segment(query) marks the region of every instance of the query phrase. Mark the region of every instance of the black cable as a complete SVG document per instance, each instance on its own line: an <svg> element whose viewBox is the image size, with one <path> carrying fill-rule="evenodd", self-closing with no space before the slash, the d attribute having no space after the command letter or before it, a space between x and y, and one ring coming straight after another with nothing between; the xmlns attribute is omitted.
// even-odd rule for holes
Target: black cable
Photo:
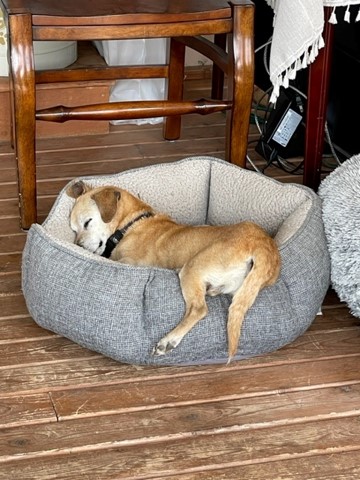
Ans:
<svg viewBox="0 0 360 480"><path fill-rule="evenodd" d="M266 165L261 170L263 174L269 166L273 165L290 174L302 174L303 172L304 161L299 162L297 165L293 166L278 154L275 149L270 146L265 142L262 139L266 133L268 117L275 106L268 101L266 106L260 105L266 95L270 95L273 89L269 88L255 105L253 114L255 122L260 134L260 140L258 141L260 153L266 161ZM344 151L332 142L326 125L325 132L325 140L329 145L336 164L332 166L323 156L322 165L329 169L334 169L350 156L347 152ZM268 47L271 43L271 36L268 41L256 50L256 53L262 49L264 49L264 65L265 69L269 74L268 57ZM292 84L288 87L295 91L303 98L307 101L307 96ZM263 115L261 118L261 122L259 121L258 110L262 109ZM340 153L344 158L339 160L337 153ZM302 125L306 128L305 122L303 120ZM321 173L325 173L323 169Z"/></svg>

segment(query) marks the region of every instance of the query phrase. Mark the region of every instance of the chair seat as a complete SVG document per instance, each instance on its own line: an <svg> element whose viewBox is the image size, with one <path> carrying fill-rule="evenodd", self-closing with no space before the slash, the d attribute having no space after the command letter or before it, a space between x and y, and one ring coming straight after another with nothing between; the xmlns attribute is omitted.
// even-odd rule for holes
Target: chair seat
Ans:
<svg viewBox="0 0 360 480"><path fill-rule="evenodd" d="M44 0L40 2L35 0L3 0L9 13L31 13L33 25L43 26L48 25L56 26L67 25L121 25L157 23L168 23L182 21L207 21L232 17L229 3L225 0L179 0L170 2L166 0L152 0L148 2L137 0L118 1L114 0L102 0L96 3L91 3L86 0L64 0L57 2L50 0Z"/></svg>

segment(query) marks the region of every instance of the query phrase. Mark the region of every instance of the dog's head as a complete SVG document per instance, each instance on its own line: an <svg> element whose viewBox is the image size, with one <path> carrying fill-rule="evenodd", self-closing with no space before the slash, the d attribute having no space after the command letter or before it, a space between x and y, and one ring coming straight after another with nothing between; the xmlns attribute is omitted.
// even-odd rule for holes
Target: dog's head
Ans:
<svg viewBox="0 0 360 480"><path fill-rule="evenodd" d="M117 220L114 220L118 207L121 196L121 190L115 187L104 187L92 188L80 181L71 185L67 190L68 195L76 200L70 216L70 225L75 234L75 243L92 252L101 255L105 250L107 239L116 231Z"/></svg>

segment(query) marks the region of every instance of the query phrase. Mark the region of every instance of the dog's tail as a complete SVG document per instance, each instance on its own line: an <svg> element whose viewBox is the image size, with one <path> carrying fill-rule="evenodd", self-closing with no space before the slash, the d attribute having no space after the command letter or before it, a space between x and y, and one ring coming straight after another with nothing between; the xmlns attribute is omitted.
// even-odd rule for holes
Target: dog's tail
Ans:
<svg viewBox="0 0 360 480"><path fill-rule="evenodd" d="M252 258L253 266L239 289L235 292L229 309L227 326L228 338L228 349L229 363L236 354L238 347L243 321L247 312L253 304L260 290L266 286L269 286L275 283L278 277L280 269L280 255L274 241L271 238L271 244L257 249Z"/></svg>

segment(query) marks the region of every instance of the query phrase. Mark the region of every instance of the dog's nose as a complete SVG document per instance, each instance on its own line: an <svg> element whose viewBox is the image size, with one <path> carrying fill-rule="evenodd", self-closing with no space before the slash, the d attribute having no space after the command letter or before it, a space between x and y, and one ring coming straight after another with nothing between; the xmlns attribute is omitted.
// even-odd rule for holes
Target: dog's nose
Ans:
<svg viewBox="0 0 360 480"><path fill-rule="evenodd" d="M83 245L81 239L78 237L76 237L75 240L75 244L82 247Z"/></svg>

